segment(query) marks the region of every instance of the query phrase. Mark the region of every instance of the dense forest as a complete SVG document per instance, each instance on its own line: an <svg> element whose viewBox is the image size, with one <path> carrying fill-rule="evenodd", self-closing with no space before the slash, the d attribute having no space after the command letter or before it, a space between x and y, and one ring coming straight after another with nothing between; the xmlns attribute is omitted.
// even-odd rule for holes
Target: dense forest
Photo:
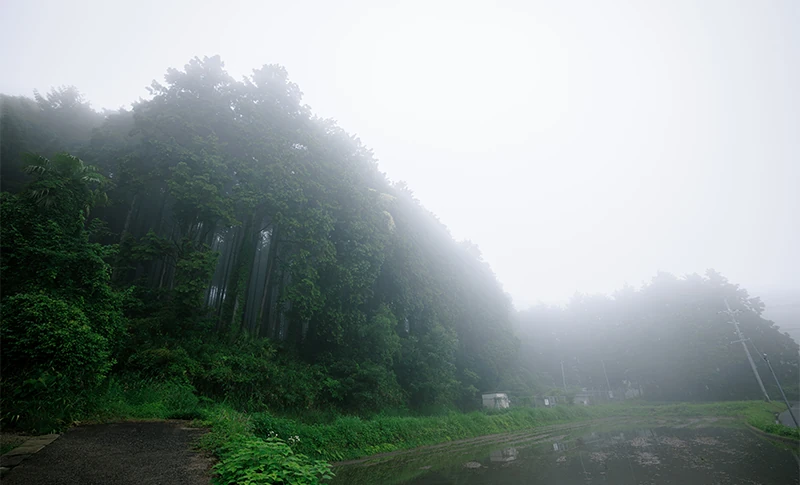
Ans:
<svg viewBox="0 0 800 485"><path fill-rule="evenodd" d="M521 341L521 366L539 374L539 381L552 387L607 389L609 384L618 393L641 394L645 398L658 401L703 401L762 398L762 393L754 377L725 304L729 302L770 397L779 400L781 396L768 367L760 355L767 355L786 391L798 397L798 344L772 322L763 318L764 303L711 269L704 276L693 274L680 279L668 273L660 273L640 289L625 287L611 297L600 295L575 295L564 308L539 305L516 315L515 327Z"/></svg>
<svg viewBox="0 0 800 485"><path fill-rule="evenodd" d="M59 410L64 419L111 376L184 382L205 398L227 401L240 408L298 413L332 409L344 413L368 414L391 408L416 412L480 406L479 392L501 389L530 396L556 388L638 388L646 399L699 400L758 398L760 393L725 314L725 298L739 313L743 331L761 351L769 354L781 378L797 391L798 345L761 316L763 304L716 273L678 278L662 273L642 289L625 288L612 297L576 296L565 308L540 306L518 314L475 244L454 241L445 226L419 203L404 183L390 183L367 148L330 120L316 118L282 67L268 64L239 81L231 77L218 57L191 60L182 70L173 69L129 110L96 112L75 88L59 88L33 98L2 96L0 155L2 174L1 252L2 260L2 420L23 423L41 409Z"/></svg>

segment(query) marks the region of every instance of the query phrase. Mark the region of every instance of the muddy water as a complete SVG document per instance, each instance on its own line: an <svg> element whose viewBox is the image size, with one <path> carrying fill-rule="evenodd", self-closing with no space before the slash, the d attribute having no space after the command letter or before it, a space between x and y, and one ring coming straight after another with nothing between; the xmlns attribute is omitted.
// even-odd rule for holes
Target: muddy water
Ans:
<svg viewBox="0 0 800 485"><path fill-rule="evenodd" d="M334 485L481 485L582 484L647 485L740 484L785 485L800 484L800 460L794 447L778 444L732 422L691 420L649 423L625 421L606 422L599 426L550 428L533 432L512 434L464 443L422 449L412 452L374 458L363 462L336 467Z"/></svg>

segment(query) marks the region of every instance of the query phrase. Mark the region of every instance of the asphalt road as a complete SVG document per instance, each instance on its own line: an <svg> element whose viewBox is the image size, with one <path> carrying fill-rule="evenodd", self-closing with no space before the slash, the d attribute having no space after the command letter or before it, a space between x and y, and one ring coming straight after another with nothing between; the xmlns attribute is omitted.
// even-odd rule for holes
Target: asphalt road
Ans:
<svg viewBox="0 0 800 485"><path fill-rule="evenodd" d="M795 424L788 410L786 410L779 415L779 421L783 424L788 426L795 427ZM796 418L800 421L800 404L796 403L792 405L792 410Z"/></svg>
<svg viewBox="0 0 800 485"><path fill-rule="evenodd" d="M105 485L109 484L128 485L210 485L209 470L213 460L209 456L192 451L194 441L202 434L203 430L187 428L184 422L127 422L101 425L79 426L68 431L52 443L11 470L2 480L2 485Z"/></svg>

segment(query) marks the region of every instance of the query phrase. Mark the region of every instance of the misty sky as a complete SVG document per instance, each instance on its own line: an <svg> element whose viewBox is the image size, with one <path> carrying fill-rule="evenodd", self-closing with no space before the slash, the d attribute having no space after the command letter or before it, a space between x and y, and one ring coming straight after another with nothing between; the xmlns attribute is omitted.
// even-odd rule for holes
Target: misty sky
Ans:
<svg viewBox="0 0 800 485"><path fill-rule="evenodd" d="M56 1L0 0L0 92L26 95L58 85L76 85L97 108L127 107L170 67L181 67L192 57L219 54L236 78L266 63L283 64L317 114L333 118L373 149L389 179L406 181L424 205L439 216L456 238L475 241L520 309L538 301L562 302L575 292L610 292L627 282L637 286L660 270L682 274L712 267L751 290L800 288L800 1L491 1L209 1L187 0L133 1Z"/></svg>

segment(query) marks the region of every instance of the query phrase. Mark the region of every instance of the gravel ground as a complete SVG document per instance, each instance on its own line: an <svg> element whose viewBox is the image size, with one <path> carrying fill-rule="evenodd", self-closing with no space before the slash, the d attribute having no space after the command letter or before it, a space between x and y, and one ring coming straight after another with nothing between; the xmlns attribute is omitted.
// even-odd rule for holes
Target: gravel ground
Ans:
<svg viewBox="0 0 800 485"><path fill-rule="evenodd" d="M202 434L204 430L187 428L187 424L182 422L125 422L110 424L83 426L71 429L55 441L14 468L2 481L2 485L104 485L108 484L131 485L171 484L182 485L210 484L209 469L213 462L210 456L192 450L193 442Z"/></svg>

